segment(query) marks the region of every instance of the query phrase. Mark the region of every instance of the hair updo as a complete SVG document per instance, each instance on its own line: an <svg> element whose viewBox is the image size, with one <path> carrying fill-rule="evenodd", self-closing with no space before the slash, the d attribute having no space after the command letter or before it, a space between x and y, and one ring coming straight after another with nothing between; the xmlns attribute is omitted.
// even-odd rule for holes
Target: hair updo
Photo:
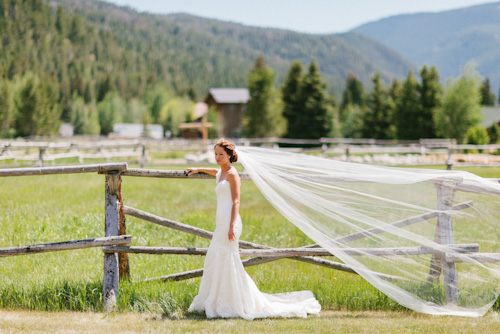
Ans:
<svg viewBox="0 0 500 334"><path fill-rule="evenodd" d="M220 139L214 146L214 148L217 146L219 146L223 148L225 152L229 155L229 159L230 163L232 163L237 162L238 158L238 157L235 151L235 145L229 141L228 141L224 139Z"/></svg>

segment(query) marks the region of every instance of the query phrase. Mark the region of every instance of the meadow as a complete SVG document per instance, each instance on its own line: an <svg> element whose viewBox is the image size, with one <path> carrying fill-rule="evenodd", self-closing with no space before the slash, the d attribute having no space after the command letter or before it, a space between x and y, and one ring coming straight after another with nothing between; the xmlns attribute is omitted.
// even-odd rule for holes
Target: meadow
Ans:
<svg viewBox="0 0 500 334"><path fill-rule="evenodd" d="M74 174L0 178L0 247L23 245L100 237L104 235L104 176L96 174ZM102 299L103 255L99 248L2 258L0 269L0 310L82 311L99 312L103 310ZM262 291L272 293L307 289L312 291L326 311L405 311L403 307L394 302L356 275L332 270L288 259L285 259L253 267L247 267L247 271ZM179 282L141 281L147 278L170 274L202 267L204 258L200 256L136 255L130 255L131 281L120 282L118 310L124 312L135 311L161 315L173 319L187 316L186 311L198 289L199 278ZM123 177L122 189L125 205L208 230L213 230L215 214L214 180L155 179ZM273 209L250 181L243 181L241 215L244 223L243 240L279 247L296 247L313 243L304 234ZM208 247L208 240L172 230L127 216L127 233L133 236L133 245L153 246ZM485 177L500 177L500 167L474 167L467 170ZM163 169L184 169L186 166L164 166ZM498 302L493 309L499 310Z"/></svg>

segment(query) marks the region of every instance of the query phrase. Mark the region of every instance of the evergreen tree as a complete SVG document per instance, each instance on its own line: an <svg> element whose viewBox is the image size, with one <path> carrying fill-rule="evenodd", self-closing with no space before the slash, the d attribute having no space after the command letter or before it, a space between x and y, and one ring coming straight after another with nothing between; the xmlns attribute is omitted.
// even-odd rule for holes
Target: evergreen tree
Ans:
<svg viewBox="0 0 500 334"><path fill-rule="evenodd" d="M436 111L435 117L436 121L436 131L439 136L446 138L455 138L459 143L463 142L468 129L478 124L481 118L480 91L479 92L480 78L472 64L468 63L465 68L465 72L461 77L454 81L449 80L447 83L442 104Z"/></svg>
<svg viewBox="0 0 500 334"><path fill-rule="evenodd" d="M389 100L390 98L388 93L382 86L380 75L378 72L372 80L374 87L372 92L371 92L367 101L367 111L365 115L363 127L362 136L366 138L385 139L390 139L395 137L395 128L393 124L393 120L391 104Z"/></svg>
<svg viewBox="0 0 500 334"><path fill-rule="evenodd" d="M10 137L11 134L13 134L11 127L14 120L14 110L12 94L10 84L7 79L0 81L0 137Z"/></svg>
<svg viewBox="0 0 500 334"><path fill-rule="evenodd" d="M65 38L67 35L67 21L66 17L65 12L62 6L58 6L57 8L56 17L55 27L61 36L61 38Z"/></svg>
<svg viewBox="0 0 500 334"><path fill-rule="evenodd" d="M247 109L244 121L244 135L247 137L265 137L269 135L272 129L272 124L270 107L271 99L271 91L273 87L274 79L274 72L267 67L262 57L258 57L255 62L254 67L249 74L248 81L248 86L250 97L250 99L247 104Z"/></svg>
<svg viewBox="0 0 500 334"><path fill-rule="evenodd" d="M72 17L70 30L69 32L69 36L68 36L71 41L75 43L80 43L82 40L83 36L81 20L79 16L75 15Z"/></svg>
<svg viewBox="0 0 500 334"><path fill-rule="evenodd" d="M417 87L420 100L420 106L421 110L418 114L418 119L415 125L420 138L435 138L435 127L433 117L436 109L440 106L443 90L436 67L434 66L429 69L425 65L420 72L422 82Z"/></svg>
<svg viewBox="0 0 500 334"><path fill-rule="evenodd" d="M488 135L490 139L490 144L496 144L500 138L500 129L497 123L494 123L488 130Z"/></svg>
<svg viewBox="0 0 500 334"><path fill-rule="evenodd" d="M34 127L34 135L47 136L57 135L59 131L61 112L60 105L58 104L59 94L55 84L50 80L40 80L36 88L37 90L37 105L32 120Z"/></svg>
<svg viewBox="0 0 500 334"><path fill-rule="evenodd" d="M300 62L294 61L291 66L282 88L283 113L282 113L287 122L287 127L284 138L296 138L296 133L300 132L302 125L299 120L302 111L298 105L298 96L301 84L302 76L302 66Z"/></svg>
<svg viewBox="0 0 500 334"><path fill-rule="evenodd" d="M54 135L58 133L60 122L61 110L58 101L59 99L58 90L51 80L41 80L30 72L23 78L18 96L15 99L16 103L17 115L15 125L17 134L21 136L50 135Z"/></svg>
<svg viewBox="0 0 500 334"><path fill-rule="evenodd" d="M400 97L396 105L396 113L395 118L397 129L397 139L419 139L420 137L419 129L422 127L417 123L421 121L419 118L420 104L416 81L411 70L410 70L406 79L403 83L400 92Z"/></svg>
<svg viewBox="0 0 500 334"><path fill-rule="evenodd" d="M74 134L76 135L80 134L99 135L100 133L100 127L99 123L97 107L94 101L86 105L83 98L76 95L74 95L71 105L73 118L72 117L71 123L74 127Z"/></svg>
<svg viewBox="0 0 500 334"><path fill-rule="evenodd" d="M322 80L316 62L313 60L310 64L307 72L303 78L300 87L297 100L297 104L301 112L298 119L299 124L301 124L300 129L296 134L296 138L305 139L316 139L327 136L330 130L331 124L331 114L328 107L328 103L329 99L326 93L326 85Z"/></svg>
<svg viewBox="0 0 500 334"><path fill-rule="evenodd" d="M107 135L113 131L113 127L115 123L121 122L121 111L127 107L126 104L117 93L110 92L97 106L98 112L98 116L100 127L100 131L101 135Z"/></svg>
<svg viewBox="0 0 500 334"><path fill-rule="evenodd" d="M393 80L391 86L389 89L389 96L391 99L394 105L393 107L395 108L396 106L396 104L399 100L401 96L401 84L396 78L394 79Z"/></svg>
<svg viewBox="0 0 500 334"><path fill-rule="evenodd" d="M355 77L352 73L349 73L347 78L345 90L344 90L341 104L339 110L339 118L342 123L346 117L345 112L346 108L350 105L356 105L360 107L364 107L364 90L362 82Z"/></svg>
<svg viewBox="0 0 500 334"><path fill-rule="evenodd" d="M493 106L495 103L496 96L491 92L490 80L487 77L481 84L480 88L481 100L481 105L488 106Z"/></svg>
<svg viewBox="0 0 500 334"><path fill-rule="evenodd" d="M147 107L153 123L160 124L161 122L161 111L164 105L166 104L169 97L167 88L162 85L157 85L155 88L147 92L144 101Z"/></svg>
<svg viewBox="0 0 500 334"><path fill-rule="evenodd" d="M350 104L345 108L345 113L346 117L343 123L341 123L341 133L344 138L362 138L363 136L364 127L365 109L359 106Z"/></svg>
<svg viewBox="0 0 500 334"><path fill-rule="evenodd" d="M16 102L17 115L15 123L16 133L20 136L30 136L35 134L35 126L33 120L33 116L37 107L37 103L36 78L32 73L28 73L23 79L19 93L15 100Z"/></svg>
<svg viewBox="0 0 500 334"><path fill-rule="evenodd" d="M109 92L111 92L115 90L115 86L113 82L112 76L110 73L106 73L98 79L97 90L97 102L101 102Z"/></svg>

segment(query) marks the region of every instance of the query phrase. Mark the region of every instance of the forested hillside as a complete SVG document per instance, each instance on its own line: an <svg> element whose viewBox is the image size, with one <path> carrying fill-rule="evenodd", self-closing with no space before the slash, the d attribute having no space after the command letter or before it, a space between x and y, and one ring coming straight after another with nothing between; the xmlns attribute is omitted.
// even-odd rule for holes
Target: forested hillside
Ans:
<svg viewBox="0 0 500 334"><path fill-rule="evenodd" d="M256 57L263 56L269 66L276 71L278 85L282 83L287 70L293 60L300 60L305 64L315 58L326 82L330 93L339 96L348 73L351 72L367 85L375 72L380 72L383 79L388 82L394 77L402 78L413 65L396 52L371 39L358 34L332 35L312 35L277 29L250 27L235 23L226 22L183 14L167 15L157 15L145 13L139 13L132 9L94 0L57 0L49 2L61 4L69 11L76 13L98 27L111 30L121 46L136 52L141 58L154 63L159 77L167 77L177 91L192 85L198 94L204 94L209 87L246 86L248 73Z"/></svg>

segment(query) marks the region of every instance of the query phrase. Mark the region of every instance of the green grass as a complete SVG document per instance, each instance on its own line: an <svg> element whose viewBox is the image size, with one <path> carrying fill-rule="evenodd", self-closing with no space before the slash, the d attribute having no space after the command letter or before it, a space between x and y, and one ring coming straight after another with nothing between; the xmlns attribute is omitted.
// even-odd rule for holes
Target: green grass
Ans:
<svg viewBox="0 0 500 334"><path fill-rule="evenodd" d="M95 174L59 175L0 178L0 247L4 247L99 237L104 236L104 176ZM99 248L80 250L2 258L0 269L0 308L6 309L102 311L103 254ZM262 291L272 293L309 289L317 297L324 309L357 311L364 310L404 310L404 308L388 298L358 276L287 259L247 268L247 271ZM200 180L152 179L123 177L122 190L125 204L164 217L209 230L214 228L215 210L214 181ZM243 182L241 215L244 222L243 240L280 247L295 247L313 243L303 233L277 213L267 202L251 182ZM118 310L160 313L167 316L185 313L198 289L199 278L180 282L120 282ZM208 247L208 240L172 230L127 216L127 233L133 235L133 245ZM200 256L164 256L131 254L129 258L133 281L194 269L202 268L204 258ZM500 175L500 168L467 168L481 176L496 177ZM183 169L170 166L165 169Z"/></svg>

